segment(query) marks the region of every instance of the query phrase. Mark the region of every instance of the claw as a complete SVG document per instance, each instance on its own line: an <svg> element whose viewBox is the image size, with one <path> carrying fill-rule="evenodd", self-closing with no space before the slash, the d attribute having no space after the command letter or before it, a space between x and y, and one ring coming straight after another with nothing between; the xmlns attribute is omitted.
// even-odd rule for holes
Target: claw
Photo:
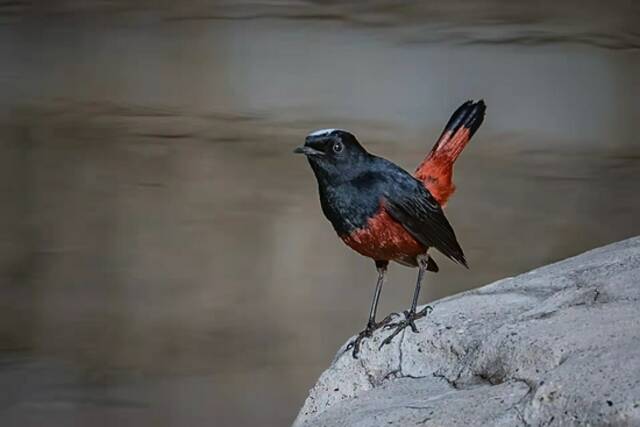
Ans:
<svg viewBox="0 0 640 427"><path fill-rule="evenodd" d="M385 329L391 329L399 326L405 320L400 320L396 322L387 322L384 326ZM405 319L409 316L409 312L410 311L406 310L402 312L405 318ZM390 319L393 315L400 316L400 314L398 313L393 313L386 317Z"/></svg>
<svg viewBox="0 0 640 427"><path fill-rule="evenodd" d="M432 307L427 305L420 311L416 313L416 317L413 319L418 319L426 316L432 312L433 310L433 308Z"/></svg>
<svg viewBox="0 0 640 427"><path fill-rule="evenodd" d="M352 357L356 360L360 350L361 342L366 338L370 338L375 330L382 326L380 321L380 323L368 323L365 329L359 333L357 337L346 346L345 352L353 349L352 353Z"/></svg>
<svg viewBox="0 0 640 427"><path fill-rule="evenodd" d="M418 333L419 331L415 324L415 320L417 320L426 316L433 310L431 306L427 306L418 312L408 311L404 311L405 319L400 321L386 324L384 327L390 329L395 327L395 330L380 343L379 350L385 345L390 344L395 336L397 335L407 327L411 328L412 332Z"/></svg>
<svg viewBox="0 0 640 427"><path fill-rule="evenodd" d="M391 343L394 337L400 333L404 328L405 327L398 326L394 332L392 333L382 341L379 347L379 349L382 349L383 346Z"/></svg>
<svg viewBox="0 0 640 427"><path fill-rule="evenodd" d="M362 340L371 336L371 332L369 330L365 329L364 331L360 332L356 338L351 342L348 344L345 351L349 351L349 350L353 349L352 354L352 358L357 359L358 354L360 350L360 347Z"/></svg>
<svg viewBox="0 0 640 427"><path fill-rule="evenodd" d="M384 327L392 321L395 316L401 316L399 315L401 314L393 312L395 313L391 313L387 316L381 321L376 324L376 329L382 327Z"/></svg>
<svg viewBox="0 0 640 427"><path fill-rule="evenodd" d="M366 338L370 338L375 330L387 326L395 316L401 316L397 313L392 313L387 316L380 322L376 322L368 323L365 329L359 333L357 337L346 346L345 352L353 349L352 354L353 358L356 359L360 351L362 341Z"/></svg>

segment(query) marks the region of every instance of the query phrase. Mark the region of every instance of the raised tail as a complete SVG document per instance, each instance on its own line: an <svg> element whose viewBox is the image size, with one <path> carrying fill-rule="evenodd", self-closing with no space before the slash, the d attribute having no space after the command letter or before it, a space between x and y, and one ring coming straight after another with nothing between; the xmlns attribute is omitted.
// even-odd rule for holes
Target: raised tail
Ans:
<svg viewBox="0 0 640 427"><path fill-rule="evenodd" d="M454 163L468 142L483 122L486 106L482 99L476 102L468 101L461 105L453 114L446 125L441 135L430 152L417 168L414 174L417 179L423 182L426 187L439 203L443 207L455 190L455 186L452 182L453 168Z"/></svg>

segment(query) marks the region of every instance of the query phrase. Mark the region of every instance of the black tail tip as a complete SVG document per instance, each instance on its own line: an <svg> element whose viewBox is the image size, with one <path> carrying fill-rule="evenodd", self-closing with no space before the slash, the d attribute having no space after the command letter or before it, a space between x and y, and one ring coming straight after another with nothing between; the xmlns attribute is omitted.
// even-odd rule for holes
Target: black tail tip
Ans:
<svg viewBox="0 0 640 427"><path fill-rule="evenodd" d="M469 269L468 263L464 255L462 253L460 257L456 258L456 262L463 266L467 269Z"/></svg>
<svg viewBox="0 0 640 427"><path fill-rule="evenodd" d="M454 133L462 127L466 128L470 130L470 138L474 134L483 122L486 110L486 105L483 99L477 100L479 101L468 100L455 110L445 128L443 133L448 132Z"/></svg>

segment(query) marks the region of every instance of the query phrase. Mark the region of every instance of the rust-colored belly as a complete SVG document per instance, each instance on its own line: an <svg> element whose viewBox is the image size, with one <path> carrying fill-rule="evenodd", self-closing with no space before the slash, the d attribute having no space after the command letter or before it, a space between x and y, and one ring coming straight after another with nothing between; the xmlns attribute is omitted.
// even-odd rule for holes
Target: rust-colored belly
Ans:
<svg viewBox="0 0 640 427"><path fill-rule="evenodd" d="M381 207L381 210L369 219L366 226L346 236L342 236L342 240L350 247L362 255L378 260L396 261L405 264L416 265L416 257L426 252L427 248L415 239L401 224L396 221Z"/></svg>

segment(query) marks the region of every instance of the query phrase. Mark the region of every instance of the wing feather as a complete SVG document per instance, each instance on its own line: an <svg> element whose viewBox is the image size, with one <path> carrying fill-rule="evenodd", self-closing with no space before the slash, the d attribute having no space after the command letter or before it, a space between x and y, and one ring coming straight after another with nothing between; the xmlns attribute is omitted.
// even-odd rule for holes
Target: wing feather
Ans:
<svg viewBox="0 0 640 427"><path fill-rule="evenodd" d="M408 181L404 176L395 182L384 195L383 202L386 209L391 216L405 227L410 234L424 245L428 247L434 247L443 254L454 261L468 267L463 251L458 242L454 231L444 214L443 210L436 200L420 182L412 178Z"/></svg>

